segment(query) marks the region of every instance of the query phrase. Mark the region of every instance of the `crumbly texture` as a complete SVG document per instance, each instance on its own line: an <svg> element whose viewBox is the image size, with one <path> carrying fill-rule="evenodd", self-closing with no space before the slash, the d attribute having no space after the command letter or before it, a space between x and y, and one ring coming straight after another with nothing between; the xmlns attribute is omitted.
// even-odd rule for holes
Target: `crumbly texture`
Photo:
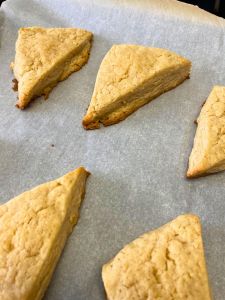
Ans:
<svg viewBox="0 0 225 300"><path fill-rule="evenodd" d="M106 55L101 64L99 70L96 80L95 86L90 105L86 114L83 120L83 125L85 129L94 129L99 128L101 123L106 126L117 123L125 118L140 107L147 103L161 94L175 87L189 77L191 65L190 61L170 51L163 49L146 47L135 45L114 45Z"/></svg>
<svg viewBox="0 0 225 300"><path fill-rule="evenodd" d="M187 177L195 177L217 172L221 171L225 169L225 101L225 87L221 86L215 86L212 90L209 96L201 110L200 114L197 121L198 126L194 140L194 144L189 160L189 165L187 173Z"/></svg>
<svg viewBox="0 0 225 300"><path fill-rule="evenodd" d="M26 107L32 99L42 95L48 96L49 93L58 82L67 78L71 73L79 70L88 60L91 46L92 37L92 33L82 29L70 28L49 28L32 27L28 28L21 28L19 31L18 38L16 44L16 51L15 60L11 65L18 83L18 99L17 106L22 109Z"/></svg>
<svg viewBox="0 0 225 300"><path fill-rule="evenodd" d="M209 300L211 299L207 273L204 256L200 222L198 217L193 215L181 215L173 221L154 231L145 234L123 248L110 262L103 266L102 272L102 276L108 300L182 300L186 299L191 300Z"/></svg>
<svg viewBox="0 0 225 300"><path fill-rule="evenodd" d="M85 184L88 173L85 169L81 167L56 180L41 185L16 197L0 207L0 300L41 300L49 283L56 265L67 239L78 219L79 209L85 190Z"/></svg>

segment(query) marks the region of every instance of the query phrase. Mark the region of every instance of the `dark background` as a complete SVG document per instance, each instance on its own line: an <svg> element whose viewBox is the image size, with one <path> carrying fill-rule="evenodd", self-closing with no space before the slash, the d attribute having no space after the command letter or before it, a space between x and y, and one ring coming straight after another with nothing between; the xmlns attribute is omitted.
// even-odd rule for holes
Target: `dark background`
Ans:
<svg viewBox="0 0 225 300"><path fill-rule="evenodd" d="M225 17L225 1L223 0L188 0L184 1L181 2L184 2L192 4L197 5L202 8L212 13L222 17Z"/></svg>
<svg viewBox="0 0 225 300"><path fill-rule="evenodd" d="M225 17L225 1L223 0L185 0L181 1L184 2L192 4L197 5L202 8L212 13L222 17ZM0 6L3 1L7 1L5 0L0 0Z"/></svg>

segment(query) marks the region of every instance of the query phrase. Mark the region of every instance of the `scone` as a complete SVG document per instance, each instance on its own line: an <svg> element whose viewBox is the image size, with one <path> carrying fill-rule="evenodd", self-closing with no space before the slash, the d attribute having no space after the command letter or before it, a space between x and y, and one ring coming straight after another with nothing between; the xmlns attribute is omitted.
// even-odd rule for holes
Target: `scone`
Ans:
<svg viewBox="0 0 225 300"><path fill-rule="evenodd" d="M94 90L90 104L86 114L83 120L83 125L85 129L94 129L99 128L101 123L105 126L117 123L124 119L137 109L163 93L177 86L189 77L191 65L190 61L170 51L163 49L153 48L134 45L114 45L105 56L100 66L96 80Z"/></svg>
<svg viewBox="0 0 225 300"><path fill-rule="evenodd" d="M16 197L0 207L0 300L41 300L50 281L56 265L67 239L78 219L79 209L85 190L85 184L88 173L85 169L81 167L71 172L56 180L41 185Z"/></svg>
<svg viewBox="0 0 225 300"><path fill-rule="evenodd" d="M198 126L194 140L194 144L189 160L189 165L187 173L187 177L195 177L221 171L225 169L225 87L221 86L215 86L212 90L209 96L201 110L200 114L197 121Z"/></svg>
<svg viewBox="0 0 225 300"><path fill-rule="evenodd" d="M16 50L15 61L11 64L15 77L18 82L18 99L17 106L22 109L26 107L32 99L42 95L46 97L57 83L67 78L71 73L79 70L88 60L91 46L92 37L92 33L82 29L70 28L49 28L32 27L28 28L21 28L19 31L18 38L16 44Z"/></svg>
<svg viewBox="0 0 225 300"><path fill-rule="evenodd" d="M182 215L160 228L145 234L123 248L113 259L103 266L102 272L102 276L108 300L144 300L148 299L173 300L181 300L185 299L194 300L211 300L211 298L205 261L200 222L198 217L193 215Z"/></svg>

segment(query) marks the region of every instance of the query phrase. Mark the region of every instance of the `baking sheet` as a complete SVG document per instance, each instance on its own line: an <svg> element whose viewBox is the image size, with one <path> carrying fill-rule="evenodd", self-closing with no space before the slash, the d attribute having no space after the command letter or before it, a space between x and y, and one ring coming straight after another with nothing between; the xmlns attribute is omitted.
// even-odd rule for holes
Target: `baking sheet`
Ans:
<svg viewBox="0 0 225 300"><path fill-rule="evenodd" d="M225 21L193 7L172 1L118 1L24 0L6 0L0 11L0 36L1 40L0 59L0 96L1 106L0 129L0 198L1 204L23 191L48 180L55 178L80 165L84 165L92 174L88 181L86 194L79 222L68 241L46 295L44 299L67 300L105 299L101 277L101 266L118 252L122 246L148 230L155 228L183 213L190 212L198 214L202 221L206 255L210 279L215 300L224 300L225 290L225 216L225 173L192 180L185 180L185 173L195 131L194 121L199 113L202 104L215 84L225 84ZM190 59L193 64L191 79L145 106L117 125L93 131L85 131L80 124L91 97L96 75L100 62L113 43L134 43L170 49ZM11 89L12 76L9 65L14 56L14 48L19 26L65 26L86 28L94 33L94 42L89 62L82 70L72 75L53 90L48 100L36 99L28 109L21 111L15 108L16 95Z"/></svg>

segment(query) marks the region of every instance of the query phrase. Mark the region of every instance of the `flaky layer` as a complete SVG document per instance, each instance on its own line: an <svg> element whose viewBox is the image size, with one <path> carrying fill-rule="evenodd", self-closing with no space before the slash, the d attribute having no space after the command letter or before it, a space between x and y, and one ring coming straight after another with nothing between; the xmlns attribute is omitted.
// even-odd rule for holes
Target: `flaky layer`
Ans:
<svg viewBox="0 0 225 300"><path fill-rule="evenodd" d="M88 61L91 45L89 41L81 51L73 56L67 56L64 60L60 62L45 74L42 77L37 84L31 87L27 92L27 94L22 94L19 90L20 95L18 100L17 105L20 109L24 109L31 100L37 97L44 95L45 99L47 99L49 94L54 87L61 81L65 80L68 76L74 72L79 70Z"/></svg>
<svg viewBox="0 0 225 300"><path fill-rule="evenodd" d="M18 99L17 106L22 109L26 107L31 100L41 95L45 95L46 98L54 86L60 81L65 80L71 73L80 69L88 60L91 44L92 34L84 30L72 28L57 28L49 29L34 27L29 28L24 28L20 29L18 39L16 45L16 52L15 61L12 65L15 77L18 82Z"/></svg>
<svg viewBox="0 0 225 300"><path fill-rule="evenodd" d="M84 117L83 121L83 125L85 129L96 129L100 128L100 125L108 126L119 122L123 120L139 108L164 93L174 88L180 84L186 79L189 78L190 72L190 66L187 66L178 72L172 70L166 74L159 74L153 80L148 82L143 86L139 87L136 91L119 99L111 105L108 106L104 109L97 112L92 112Z"/></svg>
<svg viewBox="0 0 225 300"><path fill-rule="evenodd" d="M215 86L211 92L209 96L201 110L200 114L197 121L198 126L196 132L193 148L190 155L189 160L189 165L187 173L187 177L191 178L205 175L225 170L225 151L224 153L225 145L225 87L219 86Z"/></svg>
<svg viewBox="0 0 225 300"><path fill-rule="evenodd" d="M92 129L99 128L100 124L109 125L116 123L125 118L134 111L157 96L181 83L186 78L189 76L191 64L188 60L170 51L163 49L146 47L135 45L114 45L105 56L100 66L96 81L94 90L88 110L83 120L83 125L85 129Z"/></svg>

